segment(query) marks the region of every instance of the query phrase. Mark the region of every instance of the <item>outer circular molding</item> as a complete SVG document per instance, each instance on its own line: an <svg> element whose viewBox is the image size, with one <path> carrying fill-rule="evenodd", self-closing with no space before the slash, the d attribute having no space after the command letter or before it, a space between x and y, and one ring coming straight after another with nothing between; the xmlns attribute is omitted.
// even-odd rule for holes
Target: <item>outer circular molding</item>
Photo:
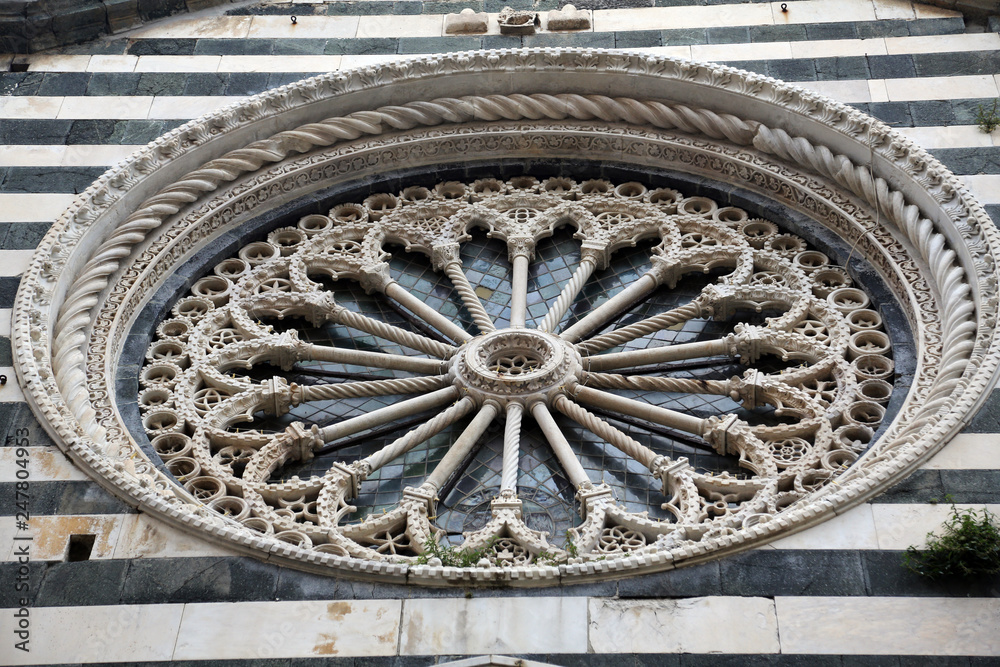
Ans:
<svg viewBox="0 0 1000 667"><path fill-rule="evenodd" d="M961 183L934 159L880 122L828 99L764 77L724 67L634 54L565 50L461 53L325 75L273 90L191 122L164 136L100 177L56 223L37 249L15 300L14 340L17 372L30 403L55 441L103 484L133 504L177 524L251 552L323 571L419 583L494 582L534 585L659 570L751 546L823 520L866 499L907 474L955 434L983 400L997 366L997 229ZM878 270L908 316L916 338L917 372L904 405L882 437L836 480L771 519L706 539L653 544L611 559L465 569L353 558L334 550L310 549L299 540L262 535L224 517L177 486L148 461L118 415L113 384L125 333L146 299L169 279L170 269L244 221L323 188L395 170L473 161L478 156L602 160L641 169L666 166L757 192L808 215L840 236Z"/></svg>

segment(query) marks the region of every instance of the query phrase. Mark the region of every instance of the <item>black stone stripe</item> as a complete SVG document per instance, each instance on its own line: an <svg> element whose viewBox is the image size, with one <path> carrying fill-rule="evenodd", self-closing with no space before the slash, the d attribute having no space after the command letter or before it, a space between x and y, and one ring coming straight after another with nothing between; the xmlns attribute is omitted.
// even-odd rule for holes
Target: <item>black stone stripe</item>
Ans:
<svg viewBox="0 0 1000 667"><path fill-rule="evenodd" d="M42 428L26 402L11 402L0 402L0 446L20 446L26 444L22 442L15 442L12 437L27 438L27 445L35 447L54 447L55 443L48 436ZM8 383L16 382L16 378L8 377ZM0 401L3 401L3 391L0 387ZM12 489L5 489L6 493Z"/></svg>
<svg viewBox="0 0 1000 667"><path fill-rule="evenodd" d="M0 308L12 308L20 282L20 277L0 277Z"/></svg>
<svg viewBox="0 0 1000 667"><path fill-rule="evenodd" d="M76 562L31 562L29 595L32 607L268 601L458 598L471 589L474 597L617 597L621 599L684 598L717 595L757 597L793 596L910 597L1000 597L1000 575L973 581L931 582L903 568L903 551L811 550L757 550L734 555L705 564L620 580L539 588L435 588L355 581L296 570L244 556L91 560ZM0 563L0 577L13 582L18 562ZM12 586L0 589L0 607L12 607L15 594Z"/></svg>
<svg viewBox="0 0 1000 667"><path fill-rule="evenodd" d="M0 223L0 250L28 250L36 248L52 224L48 222L20 222L16 223Z"/></svg>
<svg viewBox="0 0 1000 667"><path fill-rule="evenodd" d="M963 433L1000 433L1000 389L994 389L974 417L964 429ZM1000 206L987 206L987 211L996 223L1000 226Z"/></svg>
<svg viewBox="0 0 1000 667"><path fill-rule="evenodd" d="M34 166L32 167L0 167L0 193L70 193L77 194L83 191L105 171L107 167L68 167ZM0 246L6 240L5 236L10 233L9 223L0 223Z"/></svg>
<svg viewBox="0 0 1000 667"><path fill-rule="evenodd" d="M48 119L4 119L0 124L0 144L25 145L74 145L85 144L140 145L148 143L170 130L187 122L183 119L166 121L160 120L70 120Z"/></svg>
<svg viewBox="0 0 1000 667"><path fill-rule="evenodd" d="M103 514L116 514L135 513L134 509L108 492L96 482L87 480L71 481L44 481L29 477L27 505L31 517L62 515ZM0 483L0 498L7 498L11 500L0 510L0 516L12 517L21 510L12 502L15 497L15 482ZM38 444L29 436L29 446ZM29 472L32 469L29 458ZM8 436L12 435L17 431L11 431ZM9 440L8 447L14 443Z"/></svg>
<svg viewBox="0 0 1000 667"><path fill-rule="evenodd" d="M878 504L917 504L924 503L993 504L1000 503L1000 470L980 469L976 470L958 469L918 469L906 479L882 493L870 502Z"/></svg>

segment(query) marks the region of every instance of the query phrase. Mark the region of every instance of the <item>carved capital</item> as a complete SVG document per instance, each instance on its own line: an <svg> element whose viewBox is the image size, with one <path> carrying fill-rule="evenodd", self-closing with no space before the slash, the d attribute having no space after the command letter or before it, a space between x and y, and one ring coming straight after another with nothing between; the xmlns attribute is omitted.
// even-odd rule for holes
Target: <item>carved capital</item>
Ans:
<svg viewBox="0 0 1000 667"><path fill-rule="evenodd" d="M529 261L534 259L535 253L535 239L531 237L512 236L507 238L508 255L509 261L513 262L516 257L526 257Z"/></svg>
<svg viewBox="0 0 1000 667"><path fill-rule="evenodd" d="M366 266L361 268L359 282L361 286L368 294L375 293L383 293L387 287L393 280L391 277L388 264L383 262L373 266Z"/></svg>
<svg viewBox="0 0 1000 667"><path fill-rule="evenodd" d="M460 244L452 242L433 246L431 258L432 266L439 271L443 271L449 264L461 262L460 255Z"/></svg>

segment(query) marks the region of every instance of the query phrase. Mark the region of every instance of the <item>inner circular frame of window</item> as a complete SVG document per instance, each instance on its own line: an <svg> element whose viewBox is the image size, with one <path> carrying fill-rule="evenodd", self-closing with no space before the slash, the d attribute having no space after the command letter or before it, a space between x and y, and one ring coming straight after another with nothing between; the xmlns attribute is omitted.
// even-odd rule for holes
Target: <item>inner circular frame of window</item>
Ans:
<svg viewBox="0 0 1000 667"><path fill-rule="evenodd" d="M983 209L951 173L901 135L862 113L806 90L733 68L637 54L562 49L480 52L430 57L315 77L256 96L186 124L155 141L106 173L55 223L34 254L16 297L13 333L16 369L27 399L54 441L97 480L129 503L202 536L297 567L352 576L427 584L470 583L551 584L661 570L761 544L841 513L901 479L947 442L985 399L997 365L997 231ZM648 526L625 516L599 485L581 486L580 543L599 544L602 536L623 547L595 558L569 552L519 560L508 567L482 557L471 567L450 566L451 553L423 559L369 557L340 545L313 547L297 535L264 534L211 508L152 463L122 421L114 382L126 337L143 305L171 279L172 270L244 222L324 189L403 169L427 169L485 159L613 161L636 169L672 169L754 192L801 213L833 232L878 271L905 314L916 339L916 372L908 394L883 435L835 479L789 505L725 528L649 540ZM533 546L524 530L518 533L516 501L496 503L494 521L506 521L505 554ZM435 498L414 490L407 503L406 525L425 526ZM685 474L680 461L657 461L662 479Z"/></svg>

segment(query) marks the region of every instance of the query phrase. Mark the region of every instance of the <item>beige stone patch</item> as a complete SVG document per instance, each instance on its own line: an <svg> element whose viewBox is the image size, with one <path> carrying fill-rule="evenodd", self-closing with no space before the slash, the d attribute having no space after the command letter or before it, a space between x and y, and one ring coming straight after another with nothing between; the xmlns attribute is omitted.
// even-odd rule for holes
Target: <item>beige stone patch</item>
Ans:
<svg viewBox="0 0 1000 667"><path fill-rule="evenodd" d="M183 39L198 38L248 38L252 16L217 16L207 20L200 18L177 18L156 22L129 33L129 37L146 39L153 38Z"/></svg>
<svg viewBox="0 0 1000 667"><path fill-rule="evenodd" d="M66 455L56 448L50 447L30 447L32 434L28 434L29 443L27 460L30 479L34 481L56 481L85 480L89 479L88 475L77 467ZM2 447L0 451L0 483L17 481L16 473L19 468L16 462L24 457L17 456L17 449L12 447ZM0 331L3 331L4 322L0 318ZM13 380L8 376L8 383Z"/></svg>
<svg viewBox="0 0 1000 667"><path fill-rule="evenodd" d="M233 552L205 539L198 538L144 514L129 515L130 521L124 528L113 557L120 559L159 557L184 557L231 556Z"/></svg>
<svg viewBox="0 0 1000 667"><path fill-rule="evenodd" d="M332 602L318 601L190 604L186 606L173 659L258 659L277 656L286 657L306 657L328 655L353 656L395 655L402 601L395 600ZM219 642L220 618L239 618L241 641Z"/></svg>
<svg viewBox="0 0 1000 667"><path fill-rule="evenodd" d="M71 535L94 535L95 539L90 559L106 559L112 557L124 522L127 515L73 515L67 516L57 515L55 516L32 516L30 523L34 539L31 550L33 560L59 561L65 559Z"/></svg>

